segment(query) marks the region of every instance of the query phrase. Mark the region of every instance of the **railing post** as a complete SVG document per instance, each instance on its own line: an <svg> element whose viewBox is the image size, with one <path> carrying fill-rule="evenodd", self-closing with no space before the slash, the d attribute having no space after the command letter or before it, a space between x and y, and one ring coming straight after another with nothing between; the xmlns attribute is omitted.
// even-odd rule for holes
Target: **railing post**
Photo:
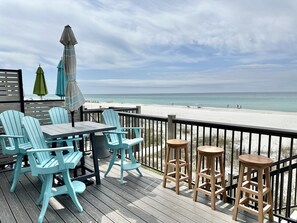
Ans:
<svg viewBox="0 0 297 223"><path fill-rule="evenodd" d="M172 139L176 138L175 135L175 123L174 125L173 121L176 117L176 115L168 115L168 139Z"/></svg>
<svg viewBox="0 0 297 223"><path fill-rule="evenodd" d="M137 114L141 114L141 106L136 106L137 110L136 112Z"/></svg>
<svg viewBox="0 0 297 223"><path fill-rule="evenodd" d="M85 109L86 111L87 109L84 105L82 110L83 116L83 121L91 121L89 120L88 119L87 113L84 113Z"/></svg>
<svg viewBox="0 0 297 223"><path fill-rule="evenodd" d="M173 121L176 117L176 115L168 115L168 139L174 139L176 138L175 133L175 123L174 125ZM174 159L175 155L176 154L170 153L170 155L169 160L170 160ZM174 170L172 166L169 166L168 169L169 172L172 172ZM165 154L167 154L167 150L169 149L167 145L167 144L166 142L166 147Z"/></svg>
<svg viewBox="0 0 297 223"><path fill-rule="evenodd" d="M103 118L103 114L102 113L104 112L100 112L98 116L98 120L99 118L98 122L101 123L105 123Z"/></svg>

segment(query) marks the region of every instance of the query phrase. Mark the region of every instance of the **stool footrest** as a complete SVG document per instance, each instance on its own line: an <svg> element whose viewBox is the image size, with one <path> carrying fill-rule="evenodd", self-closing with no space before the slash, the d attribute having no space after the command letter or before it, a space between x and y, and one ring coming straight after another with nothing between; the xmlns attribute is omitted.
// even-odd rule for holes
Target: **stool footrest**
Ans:
<svg viewBox="0 0 297 223"><path fill-rule="evenodd" d="M241 188L240 189L241 191L252 194L258 196L259 194L260 193L256 190L249 188L247 188L251 185L257 187L258 187L258 183L256 182L251 181L247 181L243 183ZM264 187L263 190L263 196L265 196L270 190L271 189L267 188L264 184L263 187Z"/></svg>
<svg viewBox="0 0 297 223"><path fill-rule="evenodd" d="M166 175L168 176L164 176L168 179L176 182L178 179L176 179L176 172L171 172ZM187 175L183 173L179 173L180 176L179 181L184 181L191 178L190 177L190 176Z"/></svg>
<svg viewBox="0 0 297 223"><path fill-rule="evenodd" d="M207 172L212 173L210 171L212 170L209 168L205 168L201 170L200 173L205 173ZM220 174L220 171L216 170L215 169L215 174ZM209 173L208 175L210 175Z"/></svg>
<svg viewBox="0 0 297 223"><path fill-rule="evenodd" d="M208 185L209 185L211 189L211 185L206 183L201 184L198 188L195 189L198 191L208 195L211 196L211 191L206 189L205 187ZM216 188L215 195L216 196L223 193L225 191L224 188L223 188L219 185L215 185Z"/></svg>
<svg viewBox="0 0 297 223"><path fill-rule="evenodd" d="M211 179L211 175L201 172L197 174L199 174L199 176L206 178L210 180ZM222 174L218 172L217 174L216 172L215 179L223 177L222 176Z"/></svg>
<svg viewBox="0 0 297 223"><path fill-rule="evenodd" d="M176 164L171 162L170 164L170 162L166 165L171 166L176 168L178 166ZM188 165L185 163L181 163L180 162L179 167L183 167Z"/></svg>
<svg viewBox="0 0 297 223"><path fill-rule="evenodd" d="M243 197L245 198L241 198L238 205L238 208L248 212L255 215L258 215L258 210L256 210L248 206L247 207L247 203L250 201L259 203L258 202L258 200L254 198L253 198ZM264 206L263 210L263 214L265 214L271 210L272 206L268 204L269 203L263 201L263 206Z"/></svg>

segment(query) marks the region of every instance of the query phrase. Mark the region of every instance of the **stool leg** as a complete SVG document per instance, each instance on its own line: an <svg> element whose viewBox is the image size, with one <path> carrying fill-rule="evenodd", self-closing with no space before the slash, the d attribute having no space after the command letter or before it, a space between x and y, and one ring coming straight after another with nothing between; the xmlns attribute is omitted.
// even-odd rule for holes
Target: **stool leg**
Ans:
<svg viewBox="0 0 297 223"><path fill-rule="evenodd" d="M264 169L260 168L258 170L258 222L261 223L262 223L264 219L263 206L263 170Z"/></svg>
<svg viewBox="0 0 297 223"><path fill-rule="evenodd" d="M188 153L188 149L189 148L185 147L185 156L186 166L186 170L188 177L188 188L191 189L192 187L192 175L190 171L189 160Z"/></svg>
<svg viewBox="0 0 297 223"><path fill-rule="evenodd" d="M215 207L215 201L216 195L215 197L216 189L216 185L214 184L216 184L215 180L216 182L215 175L215 157L211 157L210 162L211 162L210 166L211 170L211 197L211 207L214 211Z"/></svg>
<svg viewBox="0 0 297 223"><path fill-rule="evenodd" d="M220 174L221 172L221 185L224 190L223 193L223 201L226 202L227 202L226 189L225 174L223 164L222 156L219 156Z"/></svg>
<svg viewBox="0 0 297 223"><path fill-rule="evenodd" d="M271 204L271 208L268 213L269 213L269 221L273 222L273 200L271 190L270 176L269 171L269 167L265 168L266 186L269 190L268 194L267 195L267 202L270 206Z"/></svg>
<svg viewBox="0 0 297 223"><path fill-rule="evenodd" d="M208 155L206 158L206 165L207 173L206 171L207 175L209 175L211 174L210 170L211 172L211 159ZM208 178L205 179L206 183L206 189L209 190L210 190L210 184L211 186L210 181Z"/></svg>
<svg viewBox="0 0 297 223"><path fill-rule="evenodd" d="M249 183L247 186L249 190L251 187L251 183L250 185L252 173L252 168L248 166L247 169L247 180ZM248 192L244 192L244 196L247 197L245 204L246 205L248 205L250 197L250 194Z"/></svg>
<svg viewBox="0 0 297 223"><path fill-rule="evenodd" d="M168 170L168 165L170 154L170 149L168 146L167 149L165 161L165 167L163 179L163 186L165 189L166 185Z"/></svg>
<svg viewBox="0 0 297 223"><path fill-rule="evenodd" d="M176 194L179 194L179 190L180 176L180 165L179 167L180 161L180 150L178 149L175 150L176 154L176 177L175 175L176 179Z"/></svg>
<svg viewBox="0 0 297 223"><path fill-rule="evenodd" d="M233 215L233 220L237 220L238 211L238 207L240 199L241 189L243 180L244 172L245 167L244 166L241 162L240 165L240 172L238 181L238 185L236 194L236 198L234 206Z"/></svg>
<svg viewBox="0 0 297 223"><path fill-rule="evenodd" d="M196 203L197 200L197 194L199 186L200 175L199 174L201 170L201 167L203 155L199 154L198 161L196 169L196 179L194 188L193 199Z"/></svg>

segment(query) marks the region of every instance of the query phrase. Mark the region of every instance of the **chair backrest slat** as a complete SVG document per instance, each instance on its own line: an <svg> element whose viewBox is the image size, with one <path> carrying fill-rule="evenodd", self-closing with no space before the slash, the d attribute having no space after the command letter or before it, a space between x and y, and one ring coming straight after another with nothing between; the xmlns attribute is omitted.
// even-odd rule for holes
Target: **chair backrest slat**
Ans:
<svg viewBox="0 0 297 223"><path fill-rule="evenodd" d="M27 116L23 118L23 123L25 130L32 145L33 150L34 149L38 149L49 148L46 142L38 120L32 117L28 116ZM41 153L36 153L37 158L39 163L41 164L45 161L49 159L50 155L50 153L48 152L45 152Z"/></svg>
<svg viewBox="0 0 297 223"><path fill-rule="evenodd" d="M102 113L104 121L105 124L109 125L114 126L116 127L116 131L122 131L122 127L121 126L119 117L118 112L117 112L112 109L107 109ZM111 141L117 141L117 136L113 134L111 134L110 137ZM125 138L124 134L123 133L122 138Z"/></svg>
<svg viewBox="0 0 297 223"><path fill-rule="evenodd" d="M17 135L24 136L24 138L19 138L19 144L27 143L29 142L24 130L22 126L22 120L24 116L25 115L21 112L14 110L9 110L2 112L0 115L0 120L2 124L6 135ZM14 140L11 138L9 138L9 142L11 146L15 146L14 144Z"/></svg>
<svg viewBox="0 0 297 223"><path fill-rule="evenodd" d="M67 123L69 122L68 113L66 109L61 107L54 107L50 109L49 112L50 117L53 124L58 124Z"/></svg>

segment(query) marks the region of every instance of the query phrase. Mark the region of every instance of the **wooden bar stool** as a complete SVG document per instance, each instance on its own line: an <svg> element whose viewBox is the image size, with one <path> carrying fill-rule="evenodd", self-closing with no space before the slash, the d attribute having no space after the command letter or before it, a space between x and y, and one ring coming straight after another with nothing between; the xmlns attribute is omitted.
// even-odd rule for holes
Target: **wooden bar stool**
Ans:
<svg viewBox="0 0 297 223"><path fill-rule="evenodd" d="M226 188L224 170L223 164L222 157L224 151L223 148L212 146L202 146L197 148L198 156L198 160L196 172L196 180L194 189L193 200L197 202L197 195L198 191L207 195L211 196L211 208L215 210L215 197L222 193L224 202L226 202ZM206 168L201 170L202 164L202 160L206 159ZM216 159L218 159L219 163L220 170L216 170L215 167ZM205 182L200 185L200 177L205 178ZM221 178L221 186L216 182L218 178Z"/></svg>
<svg viewBox="0 0 297 223"><path fill-rule="evenodd" d="M273 201L272 197L270 181L269 168L273 163L272 159L264 156L258 155L245 154L239 156L240 170L236 197L234 209L233 214L233 220L237 220L238 209L241 209L250 213L258 216L258 222L262 223L264 219L264 214L269 213L269 221L273 222ZM252 170L257 170L257 182L251 180ZM250 201L258 204L258 209L256 210L248 206ZM247 166L247 177L244 182L244 171ZM263 171L265 174L265 181L266 185L264 185L263 178ZM267 195L267 202L264 201L263 196ZM241 192L243 192L243 196L241 199Z"/></svg>
<svg viewBox="0 0 297 223"><path fill-rule="evenodd" d="M166 180L168 179L174 181L176 184L176 193L179 194L179 183L182 181L188 180L188 184L189 190L191 187L191 176L189 164L188 151L188 141L184 140L176 139L171 139L167 141L167 150L165 164L165 170L163 180L163 186L165 189L166 185ZM171 160L170 159L170 153L172 149L173 151L174 149L176 158ZM180 154L181 150L184 150L185 156L185 160L181 160L180 158ZM168 167L170 166L176 169L172 172L168 173ZM186 174L182 173L181 170L182 166L186 168Z"/></svg>

